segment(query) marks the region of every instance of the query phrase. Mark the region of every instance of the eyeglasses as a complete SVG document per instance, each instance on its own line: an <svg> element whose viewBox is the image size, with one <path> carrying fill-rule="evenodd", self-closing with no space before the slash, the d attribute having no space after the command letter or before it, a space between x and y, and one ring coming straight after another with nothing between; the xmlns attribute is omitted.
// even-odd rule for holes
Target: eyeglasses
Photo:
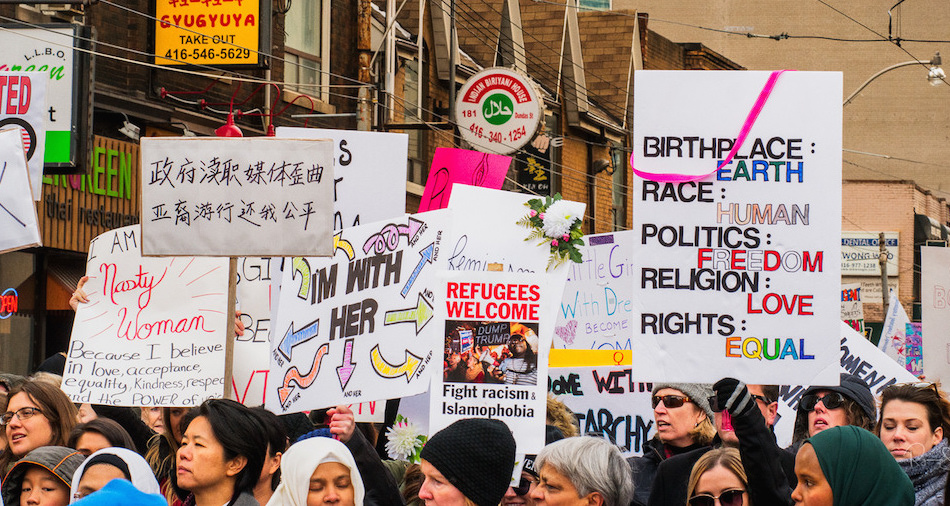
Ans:
<svg viewBox="0 0 950 506"><path fill-rule="evenodd" d="M718 496L713 496L709 494L701 494L691 497L688 502L689 506L713 506L717 500L721 506L741 506L743 495L746 491L741 489L732 489L724 491Z"/></svg>
<svg viewBox="0 0 950 506"><path fill-rule="evenodd" d="M820 400L826 409L836 409L844 404L845 396L838 392L832 392L820 397L815 394L809 394L802 397L798 408L807 411L813 411Z"/></svg>
<svg viewBox="0 0 950 506"><path fill-rule="evenodd" d="M523 475L517 487L513 487L512 489L515 494L519 496L523 496L527 495L530 491L532 486L537 484L538 480L532 477L530 478Z"/></svg>
<svg viewBox="0 0 950 506"><path fill-rule="evenodd" d="M22 421L29 419L37 413L41 413L43 412L40 408L32 407L23 407L14 412L7 412L0 415L0 425L7 425L13 418L15 416Z"/></svg>
<svg viewBox="0 0 950 506"><path fill-rule="evenodd" d="M675 408L682 407L687 402L693 402L691 398L687 396L673 395L666 395L662 396L652 396L652 406L655 410L661 400L666 408Z"/></svg>

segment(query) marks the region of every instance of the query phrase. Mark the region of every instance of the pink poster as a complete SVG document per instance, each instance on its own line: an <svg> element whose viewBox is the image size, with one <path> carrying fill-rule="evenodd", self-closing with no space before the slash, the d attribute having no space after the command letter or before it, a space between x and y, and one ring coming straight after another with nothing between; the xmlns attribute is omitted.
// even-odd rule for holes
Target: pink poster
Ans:
<svg viewBox="0 0 950 506"><path fill-rule="evenodd" d="M494 189L501 189L512 159L507 156L453 148L436 148L427 181L418 212L445 208L448 204L453 183L457 183Z"/></svg>

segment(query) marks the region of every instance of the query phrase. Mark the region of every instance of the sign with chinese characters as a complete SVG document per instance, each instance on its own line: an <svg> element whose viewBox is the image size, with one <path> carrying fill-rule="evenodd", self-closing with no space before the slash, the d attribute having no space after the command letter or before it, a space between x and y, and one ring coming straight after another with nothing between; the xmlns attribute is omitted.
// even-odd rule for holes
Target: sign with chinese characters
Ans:
<svg viewBox="0 0 950 506"><path fill-rule="evenodd" d="M278 414L303 411L337 405L400 397L421 393L429 387L429 371L440 364L432 319L442 310L435 305L435 273L443 269L445 254L444 238L451 215L449 211L441 210L345 228L334 239L334 256L329 258L293 257L285 261L276 315L271 323L270 372L267 382L266 407Z"/></svg>
<svg viewBox="0 0 950 506"><path fill-rule="evenodd" d="M154 44L155 64L173 66L189 65L240 66L257 65L263 62L260 51L268 52L270 41L270 3L257 0L155 0Z"/></svg>
<svg viewBox="0 0 950 506"><path fill-rule="evenodd" d="M33 199L40 200L42 187L41 183L44 166L46 115L46 97L47 75L39 72L0 72L0 129L14 127L19 129L28 161Z"/></svg>
<svg viewBox="0 0 950 506"><path fill-rule="evenodd" d="M837 371L833 366L837 345L826 336L836 334L840 322L841 154L841 72L719 72L645 71L638 76L632 163L637 253L631 260L640 306L634 313L633 369L646 381L712 382L731 376L749 383L837 382Z"/></svg>
<svg viewBox="0 0 950 506"><path fill-rule="evenodd" d="M224 258L168 257L141 257L142 231L138 224L105 232L90 243L86 266L88 303L79 304L68 349L62 389L74 402L128 406L196 406L208 398L220 398L224 391L225 344L227 326L234 323L228 307L228 260Z"/></svg>
<svg viewBox="0 0 950 506"><path fill-rule="evenodd" d="M542 103L539 98L533 82L527 77L509 69L498 67L492 67L475 74L462 86L455 105L459 126L459 130L464 140L480 151L502 154L508 154L518 150L533 139L539 127L542 116Z"/></svg>
<svg viewBox="0 0 950 506"><path fill-rule="evenodd" d="M880 255L879 233L873 232L861 232L843 231L841 242L841 275L881 276L879 259ZM888 275L894 275L899 272L898 268L899 262L899 232L885 232L885 249L887 256L887 267Z"/></svg>
<svg viewBox="0 0 950 506"><path fill-rule="evenodd" d="M20 129L8 128L0 131L0 253L40 245L40 238L36 210L31 196L29 175Z"/></svg>
<svg viewBox="0 0 950 506"><path fill-rule="evenodd" d="M142 139L143 253L147 255L274 256L310 255L324 256L332 254L333 181L332 142L326 140L280 139L271 137L251 138L189 138L154 137Z"/></svg>

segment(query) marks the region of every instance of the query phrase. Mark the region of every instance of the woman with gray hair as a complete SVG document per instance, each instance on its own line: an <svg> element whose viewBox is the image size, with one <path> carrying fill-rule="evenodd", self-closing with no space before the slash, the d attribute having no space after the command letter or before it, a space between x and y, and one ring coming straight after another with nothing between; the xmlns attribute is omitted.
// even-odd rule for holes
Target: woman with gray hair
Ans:
<svg viewBox="0 0 950 506"><path fill-rule="evenodd" d="M633 497L633 485L628 466L617 447L600 438L584 436L562 439L544 447L536 459L535 467L540 470L540 483L529 496L538 506L549 505L575 504L582 500L586 504L601 504L605 506L627 506Z"/></svg>

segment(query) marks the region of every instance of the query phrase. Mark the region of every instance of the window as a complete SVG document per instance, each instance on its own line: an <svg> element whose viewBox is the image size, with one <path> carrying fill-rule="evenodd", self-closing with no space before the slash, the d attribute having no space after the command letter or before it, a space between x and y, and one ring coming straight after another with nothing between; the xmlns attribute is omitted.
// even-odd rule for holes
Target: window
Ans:
<svg viewBox="0 0 950 506"><path fill-rule="evenodd" d="M310 95L327 101L329 96L327 88L318 86L328 84L329 80L326 74L329 57L329 29L323 27L329 27L329 2L322 0L309 0L300 2L294 2L284 17L285 25L285 48L284 77L287 89Z"/></svg>
<svg viewBox="0 0 950 506"><path fill-rule="evenodd" d="M426 163L426 158L424 149L425 131L418 129L410 129L405 131L408 135L408 151L407 178L409 182L425 185L428 175L429 167ZM415 123L423 121L418 115L418 92L419 62L415 60L405 60L403 67L403 94L402 101L404 105L403 112L403 123Z"/></svg>
<svg viewBox="0 0 950 506"><path fill-rule="evenodd" d="M627 168L626 151L619 145L615 144L610 148L611 162L613 167L612 184L612 207L613 227L615 231L623 230L627 229L627 198Z"/></svg>
<svg viewBox="0 0 950 506"><path fill-rule="evenodd" d="M579 0L579 8L582 10L605 10L603 11L611 10L611 0Z"/></svg>

